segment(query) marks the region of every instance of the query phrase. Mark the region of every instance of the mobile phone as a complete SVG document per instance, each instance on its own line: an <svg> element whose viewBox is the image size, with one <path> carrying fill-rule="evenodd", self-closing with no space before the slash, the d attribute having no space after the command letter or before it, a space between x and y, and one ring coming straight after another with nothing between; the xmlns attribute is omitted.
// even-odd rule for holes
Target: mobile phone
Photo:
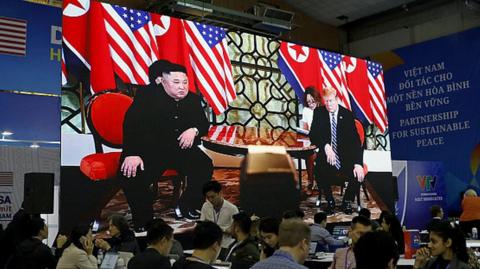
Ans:
<svg viewBox="0 0 480 269"><path fill-rule="evenodd" d="M92 232L96 233L97 231L98 233L99 227L99 222L95 220L92 224L92 230L91 228Z"/></svg>

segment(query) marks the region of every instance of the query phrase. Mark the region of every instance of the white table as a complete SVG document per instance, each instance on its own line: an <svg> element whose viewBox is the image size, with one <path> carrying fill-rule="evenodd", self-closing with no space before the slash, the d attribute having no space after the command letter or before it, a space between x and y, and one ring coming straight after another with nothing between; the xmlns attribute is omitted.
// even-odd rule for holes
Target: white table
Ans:
<svg viewBox="0 0 480 269"><path fill-rule="evenodd" d="M480 240L466 240L466 244L468 248L480 248Z"/></svg>

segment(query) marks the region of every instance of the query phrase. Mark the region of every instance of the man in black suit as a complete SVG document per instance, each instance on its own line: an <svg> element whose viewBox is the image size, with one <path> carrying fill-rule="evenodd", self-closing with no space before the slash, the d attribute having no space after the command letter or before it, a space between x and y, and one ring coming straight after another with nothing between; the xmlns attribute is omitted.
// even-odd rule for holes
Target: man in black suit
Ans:
<svg viewBox="0 0 480 269"><path fill-rule="evenodd" d="M138 90L133 103L125 115L124 124L124 141L121 162L120 174L123 185L123 189L132 212L133 221L137 231L153 218L152 202L154 198L149 186L156 183L158 179L166 169L174 169L187 178L187 186L178 205L184 217L195 219L200 216L196 210L200 208L203 202L201 190L204 183L211 180L213 169L212 161L198 146L201 142L200 138L208 133L209 123L200 102L200 97L193 93L189 93L189 85L186 70L183 66L161 60L152 64L149 69L150 84L146 88Z"/></svg>
<svg viewBox="0 0 480 269"><path fill-rule="evenodd" d="M315 169L315 176L319 189L323 191L328 203L327 212L331 213L334 209L335 205L331 189L331 185L342 185L346 178L348 181L348 186L345 192L342 203L342 207L345 213L351 213L351 207L350 203L354 198L364 178L363 161L363 151L354 121L353 113L338 104L339 100L336 94L336 90L332 88L326 88L322 90L322 97L326 106L315 108L311 130L309 134L311 142L319 148L316 160Z"/></svg>
<svg viewBox="0 0 480 269"><path fill-rule="evenodd" d="M128 269L140 269L147 268L166 269L170 269L171 265L169 260L168 255L172 246L173 240L173 229L162 220L160 219L156 219L151 222L148 228L147 233L147 241L148 245L144 252L137 255L130 260L128 264Z"/></svg>

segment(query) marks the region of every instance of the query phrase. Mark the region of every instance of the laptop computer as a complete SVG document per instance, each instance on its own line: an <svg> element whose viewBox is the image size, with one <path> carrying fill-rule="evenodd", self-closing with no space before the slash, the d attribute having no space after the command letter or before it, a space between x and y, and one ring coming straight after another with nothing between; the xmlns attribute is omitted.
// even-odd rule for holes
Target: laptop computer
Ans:
<svg viewBox="0 0 480 269"><path fill-rule="evenodd" d="M119 256L119 254L115 252L107 252L104 257L102 262L100 266L100 269L115 269Z"/></svg>
<svg viewBox="0 0 480 269"><path fill-rule="evenodd" d="M310 241L309 256L315 256L317 248L318 242L316 242L312 241L311 243Z"/></svg>
<svg viewBox="0 0 480 269"><path fill-rule="evenodd" d="M338 239L340 239L344 238L348 236L348 231L349 233L350 226L338 225L333 227L332 236L333 236Z"/></svg>

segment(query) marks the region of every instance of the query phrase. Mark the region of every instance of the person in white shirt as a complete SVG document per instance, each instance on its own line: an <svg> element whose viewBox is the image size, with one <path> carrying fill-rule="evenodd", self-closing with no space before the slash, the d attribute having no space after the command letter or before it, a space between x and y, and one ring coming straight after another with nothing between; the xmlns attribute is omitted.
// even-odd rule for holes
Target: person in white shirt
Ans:
<svg viewBox="0 0 480 269"><path fill-rule="evenodd" d="M304 93L303 103L304 107L302 111L302 118L300 128L304 130L307 135L310 130L313 119L314 110L318 107L323 105L321 96L318 90L313 87L307 87ZM313 172L314 162L316 157L316 153L312 155L307 158L307 165L308 183L307 190L313 190L314 177Z"/></svg>
<svg viewBox="0 0 480 269"><path fill-rule="evenodd" d="M224 234L221 246L225 249L230 245L233 241L232 237L228 234L228 231L233 222L232 216L240 212L237 207L228 201L223 198L222 192L222 188L221 184L217 181L212 180L204 184L202 191L204 196L205 196L206 200L201 209L201 213L200 220L204 221L206 220L211 221L217 224L223 230Z"/></svg>
<svg viewBox="0 0 480 269"><path fill-rule="evenodd" d="M305 90L304 95L304 99L303 101L304 107L302 111L302 118L301 122L304 123L300 126L304 129L308 131L310 130L311 124L313 120L313 111L318 107L322 106L322 100L319 91L313 87L309 87Z"/></svg>

